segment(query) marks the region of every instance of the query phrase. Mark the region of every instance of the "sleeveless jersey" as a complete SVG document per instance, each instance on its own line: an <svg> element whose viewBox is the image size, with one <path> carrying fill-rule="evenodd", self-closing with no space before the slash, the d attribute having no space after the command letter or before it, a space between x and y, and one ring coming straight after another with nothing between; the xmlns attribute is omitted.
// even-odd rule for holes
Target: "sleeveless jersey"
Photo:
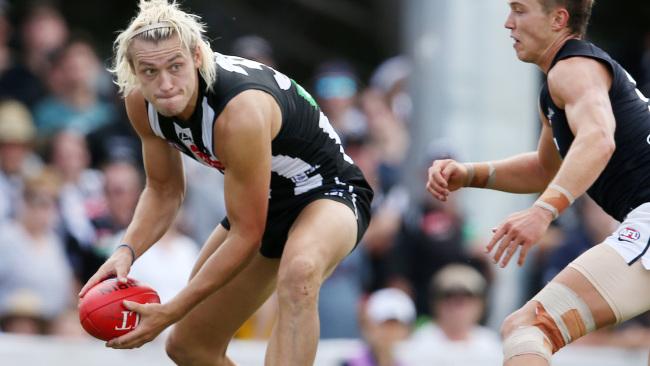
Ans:
<svg viewBox="0 0 650 366"><path fill-rule="evenodd" d="M613 155L603 171L592 185L587 192L607 213L619 221L623 220L630 211L645 202L650 202L650 107L647 99L636 87L636 83L626 70L601 49L586 41L573 39L568 41L560 50L551 64L551 68L561 60L572 57L586 57L594 59L607 66L612 76L612 83L609 94L616 125L614 138L616 147ZM561 156L565 157L573 141L574 136L568 124L565 112L554 104L549 91L546 78L540 94L540 108L547 117L551 125L555 144Z"/></svg>
<svg viewBox="0 0 650 366"><path fill-rule="evenodd" d="M196 108L189 120L185 121L160 115L150 103L147 107L149 123L154 133L185 154L201 163L224 172L224 167L215 154L214 146L221 142L214 140L213 127L219 115L230 100L243 91L251 89L261 90L271 95L279 106L282 116L282 127L272 142L272 173L270 187L270 203L288 199L317 188L330 185L344 186L349 184L369 188L360 170L344 152L340 139L310 94L294 81L270 67L247 59L215 53L217 65L217 78L211 89L206 91L205 81L199 76L199 93Z"/></svg>

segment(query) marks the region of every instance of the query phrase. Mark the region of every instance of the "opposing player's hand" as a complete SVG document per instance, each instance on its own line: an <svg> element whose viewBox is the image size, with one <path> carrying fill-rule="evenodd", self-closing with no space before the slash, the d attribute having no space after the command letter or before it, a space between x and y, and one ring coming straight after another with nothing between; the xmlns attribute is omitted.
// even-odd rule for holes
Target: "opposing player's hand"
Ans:
<svg viewBox="0 0 650 366"><path fill-rule="evenodd" d="M87 282L83 287L79 293L79 297L83 297L86 292L96 284L108 278L115 276L118 278L118 281L126 283L128 274L133 260L132 256L128 248L123 247L117 249Z"/></svg>
<svg viewBox="0 0 650 366"><path fill-rule="evenodd" d="M124 335L107 342L106 346L116 349L127 349L138 348L154 339L167 327L176 321L176 319L164 304L142 304L130 301L124 301L123 304L129 310L139 314L139 321L137 326L131 331Z"/></svg>
<svg viewBox="0 0 650 366"><path fill-rule="evenodd" d="M428 171L428 181L426 187L429 192L436 198L442 201L446 201L450 192L457 190L464 186L466 181L468 172L465 166L451 159L445 159L443 160L435 160L432 164Z"/></svg>
<svg viewBox="0 0 650 366"><path fill-rule="evenodd" d="M519 257L517 262L520 267L525 262L526 256L531 247L539 241L547 229L553 218L550 212L542 208L533 205L531 208L510 215L506 220L493 230L494 234L486 248L486 253L491 253L496 246L496 250L492 255L494 262L499 263L501 267L505 267L509 262L519 246L521 247Z"/></svg>

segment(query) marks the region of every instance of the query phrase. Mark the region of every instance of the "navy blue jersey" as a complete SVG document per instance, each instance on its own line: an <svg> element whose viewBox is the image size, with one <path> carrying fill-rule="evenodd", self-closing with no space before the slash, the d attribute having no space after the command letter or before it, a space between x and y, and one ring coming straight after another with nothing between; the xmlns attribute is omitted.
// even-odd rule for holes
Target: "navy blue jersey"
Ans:
<svg viewBox="0 0 650 366"><path fill-rule="evenodd" d="M568 41L559 51L551 64L551 68L561 60L573 57L587 57L598 61L607 66L612 76L612 83L609 94L616 125L614 138L616 147L613 155L605 168L587 192L608 214L621 222L632 209L643 203L650 202L650 106L647 99L636 87L636 82L623 68L604 51L587 41L573 39ZM549 91L547 80L545 80L540 95L540 109L547 117L551 125L555 144L561 156L565 157L575 137L568 124L565 112L554 104Z"/></svg>
<svg viewBox="0 0 650 366"><path fill-rule="evenodd" d="M272 174L270 186L270 203L276 203L320 187L353 185L370 189L360 170L344 152L339 137L312 97L299 85L283 74L267 66L247 59L215 53L217 64L217 79L208 92L205 83L200 77L199 94L196 108L188 122L158 114L152 105L148 105L148 116L151 127L155 134L165 139L176 148L199 162L223 171L224 167L216 156L214 147L221 142L214 141L213 130L214 123L229 101L243 91L252 89L261 90L271 95L279 106L282 116L282 127L272 142Z"/></svg>

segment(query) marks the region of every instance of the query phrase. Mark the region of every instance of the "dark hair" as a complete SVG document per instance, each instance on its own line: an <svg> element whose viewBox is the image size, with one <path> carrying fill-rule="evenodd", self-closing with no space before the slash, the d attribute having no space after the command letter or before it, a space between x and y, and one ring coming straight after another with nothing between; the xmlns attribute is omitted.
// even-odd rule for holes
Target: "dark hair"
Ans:
<svg viewBox="0 0 650 366"><path fill-rule="evenodd" d="M576 34L582 38L585 36L591 13L594 2L594 0L539 0L543 8L547 13L557 7L563 7L567 9L569 16L568 26L572 33Z"/></svg>

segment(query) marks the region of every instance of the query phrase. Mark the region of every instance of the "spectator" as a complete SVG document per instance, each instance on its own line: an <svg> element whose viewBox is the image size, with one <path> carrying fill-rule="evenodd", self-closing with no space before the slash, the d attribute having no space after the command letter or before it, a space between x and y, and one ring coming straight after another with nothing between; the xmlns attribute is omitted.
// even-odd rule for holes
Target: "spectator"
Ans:
<svg viewBox="0 0 650 366"><path fill-rule="evenodd" d="M237 38L233 43L232 50L232 55L238 56L264 64L275 69L276 64L273 55L273 50L269 42L265 39L256 35L248 35Z"/></svg>
<svg viewBox="0 0 650 366"><path fill-rule="evenodd" d="M167 302L185 286L189 278L198 254L198 244L178 231L177 224L184 214L180 212L175 224L170 227L166 234L136 261L129 272L131 276L152 286L158 293L162 302ZM117 233L118 241L123 233ZM166 269L161 272L161 268Z"/></svg>
<svg viewBox="0 0 650 366"><path fill-rule="evenodd" d="M402 364L395 360L394 349L397 343L406 340L410 333L415 319L415 307L409 296L401 290L393 288L385 288L377 291L370 295L365 305L362 317L362 331L365 344L358 354L343 362L342 366L397 366Z"/></svg>
<svg viewBox="0 0 650 366"><path fill-rule="evenodd" d="M51 170L47 169L35 176L26 179L22 206L17 220L5 223L0 229L0 310L0 315L13 315L16 309L16 294L24 292L33 293L37 299L38 309L37 317L49 323L53 321L67 310L75 297L73 291L73 277L63 249L63 244L55 232L54 227L57 217L56 205L60 186L60 178Z"/></svg>
<svg viewBox="0 0 650 366"><path fill-rule="evenodd" d="M434 315L435 321L424 324L415 331L411 339L399 349L399 359L410 365L480 365L485 366L502 364L501 347L498 334L490 329L480 326L479 322L483 315L487 288L487 281L477 270L470 266L459 264L452 264L445 267L435 274L431 281L430 294L430 300L431 310Z"/></svg>
<svg viewBox="0 0 650 366"><path fill-rule="evenodd" d="M68 41L64 46L52 55L52 66L48 74L47 79L51 94L35 106L34 113L39 134L45 137L51 136L58 131L64 129L73 129L85 135L115 120L116 116L114 105L101 99L98 86L103 72L98 58L90 42L86 39L79 37Z"/></svg>
<svg viewBox="0 0 650 366"><path fill-rule="evenodd" d="M0 331L8 333L21 334L40 335L49 333L49 327L50 323L43 314L44 302L47 300L33 291L28 289L21 288L16 290L8 295L4 301L2 313L0 315Z"/></svg>
<svg viewBox="0 0 650 366"><path fill-rule="evenodd" d="M321 287L319 298L319 317L321 321L320 333L321 339L336 338L360 338L360 326L358 316L358 305L363 295L362 276L362 250L354 250L345 258L328 278Z"/></svg>
<svg viewBox="0 0 650 366"><path fill-rule="evenodd" d="M132 163L123 161L117 161L106 164L102 170L104 175L104 192L108 210L105 216L93 220L96 229L97 241L95 245L95 251L105 258L110 254L114 246L114 235L126 228L133 216L139 198L143 188L143 180L142 173Z"/></svg>
<svg viewBox="0 0 650 366"><path fill-rule="evenodd" d="M402 123L409 123L413 106L411 97L408 92L408 80L412 71L411 61L405 56L400 55L388 59L381 63L374 72L370 80L370 87L381 93L385 99L385 101L394 116Z"/></svg>
<svg viewBox="0 0 650 366"><path fill-rule="evenodd" d="M349 137L354 136L366 135L368 130L366 117L362 111L358 108L358 76L349 62L342 60L333 60L322 63L318 67L314 79L314 86L315 96L321 108L330 121L330 123L341 139L344 145Z"/></svg>
<svg viewBox="0 0 650 366"><path fill-rule="evenodd" d="M21 27L20 36L22 50L21 59L13 59L5 72L0 71L0 97L7 97L19 100L32 109L37 102L47 94L47 90L45 81L47 72L51 66L50 57L51 53L62 46L68 37L68 27L64 19L56 8L46 3L42 3L30 7Z"/></svg>
<svg viewBox="0 0 650 366"><path fill-rule="evenodd" d="M65 130L56 134L51 142L50 157L53 167L60 173L63 180L60 197L61 228L66 242L66 249L78 279L83 280L85 276L85 272L96 267L95 262L102 260L103 256L98 256L93 250L97 237L93 221L105 215L107 210L103 190L103 177L101 172L90 168L90 156L84 137L75 131Z"/></svg>
<svg viewBox="0 0 650 366"><path fill-rule="evenodd" d="M0 103L0 223L10 218L15 218L21 199L24 175L32 173L40 167L40 162L31 149L36 132L33 124L31 115L25 106L18 101L7 100Z"/></svg>

